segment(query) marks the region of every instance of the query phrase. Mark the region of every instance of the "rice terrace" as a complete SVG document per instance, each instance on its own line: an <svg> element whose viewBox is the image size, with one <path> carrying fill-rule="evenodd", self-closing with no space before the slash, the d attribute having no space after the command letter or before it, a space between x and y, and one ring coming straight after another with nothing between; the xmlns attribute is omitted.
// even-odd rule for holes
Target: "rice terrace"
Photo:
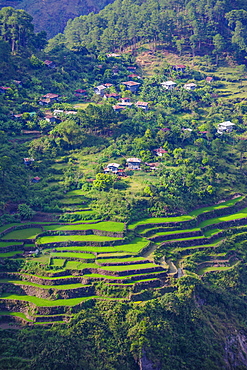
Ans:
<svg viewBox="0 0 247 370"><path fill-rule="evenodd" d="M30 325L48 325L67 322L90 300L115 300L141 302L155 298L165 292L175 291L174 279L183 275L202 276L211 272L234 269L241 261L241 249L247 234L247 199L243 196L237 195L231 199L208 207L197 209L186 215L172 217L148 218L128 224L119 222L103 221L93 221L69 223L41 222L12 223L1 228L0 253L2 271L0 277L1 291L0 304L2 321L15 321ZM10 272L9 265L14 266L24 260L29 263L28 274L23 267L19 272Z"/></svg>

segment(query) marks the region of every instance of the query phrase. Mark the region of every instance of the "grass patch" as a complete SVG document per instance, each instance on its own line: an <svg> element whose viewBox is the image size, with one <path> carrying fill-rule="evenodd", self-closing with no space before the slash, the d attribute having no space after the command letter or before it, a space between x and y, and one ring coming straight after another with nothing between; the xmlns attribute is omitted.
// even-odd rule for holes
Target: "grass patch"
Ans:
<svg viewBox="0 0 247 370"><path fill-rule="evenodd" d="M42 229L38 228L26 228L28 229L15 230L9 233L2 237L3 240L10 239L33 239L39 234L42 232Z"/></svg>
<svg viewBox="0 0 247 370"><path fill-rule="evenodd" d="M51 301L53 300L44 299L32 296L20 295L6 293L1 296L0 295L0 299L9 300L14 300L28 302L35 304L38 307L46 307L67 306L73 306L77 305L86 300L91 299L98 298L98 296L84 297L75 298L67 299L62 299Z"/></svg>
<svg viewBox="0 0 247 370"><path fill-rule="evenodd" d="M114 266L105 266L100 268L100 269L108 271L124 271L135 270L142 269L155 268L159 267L153 263L147 263L145 264L138 264L132 265Z"/></svg>
<svg viewBox="0 0 247 370"><path fill-rule="evenodd" d="M22 254L24 252L22 251L12 251L14 252L0 253L0 258L7 258L12 257L18 254Z"/></svg>
<svg viewBox="0 0 247 370"><path fill-rule="evenodd" d="M123 232L124 228L124 223L107 221L108 222L99 222L95 224L83 224L63 225L57 225L45 226L44 229L47 230L57 231L61 231L72 230L70 231L77 230L89 230L94 229L102 231L115 232ZM80 212L84 214L84 211Z"/></svg>
<svg viewBox="0 0 247 370"><path fill-rule="evenodd" d="M218 204L212 206L200 208L200 209L193 210L193 211L189 213L189 215L195 217L199 215L200 214L215 210L225 208L230 207L234 205L238 202L242 200L245 197L241 196Z"/></svg>
<svg viewBox="0 0 247 370"><path fill-rule="evenodd" d="M95 256L93 254L87 253L79 253L61 252L59 253L51 253L52 258L53 257L70 258L87 259L95 259Z"/></svg>
<svg viewBox="0 0 247 370"><path fill-rule="evenodd" d="M2 242L1 240L0 244L0 248L3 248L14 245L23 245L23 242Z"/></svg>
<svg viewBox="0 0 247 370"><path fill-rule="evenodd" d="M234 263L230 266L214 267L215 266L210 267L206 267L201 269L198 271L198 275L203 275L204 273L211 272L221 271L225 271L233 269L236 265L240 263L240 261L234 261Z"/></svg>
<svg viewBox="0 0 247 370"><path fill-rule="evenodd" d="M63 259L53 258L52 261L51 265L53 266L62 267L60 268L64 267L66 261Z"/></svg>
<svg viewBox="0 0 247 370"><path fill-rule="evenodd" d="M206 237L210 237L222 231L221 229L211 229L213 230L208 230L204 232L204 234Z"/></svg>
<svg viewBox="0 0 247 370"><path fill-rule="evenodd" d="M40 244L52 243L65 242L96 242L104 242L117 240L121 240L121 238L109 237L105 236L93 235L67 235L59 236L61 235L57 236L47 236L39 238L37 241Z"/></svg>
<svg viewBox="0 0 247 370"><path fill-rule="evenodd" d="M3 284L9 283L15 285L20 285L31 286L48 290L48 289L61 290L75 289L80 288L84 286L89 286L89 283L88 285L84 285L80 283L73 284L55 285L43 285L30 282L26 281L18 280L4 279L0 279L0 283Z"/></svg>
<svg viewBox="0 0 247 370"><path fill-rule="evenodd" d="M157 236L168 235L174 235L182 233L187 233L197 231L201 231L201 229L199 228L195 228L193 229L179 230L164 232L159 232L151 236L152 238Z"/></svg>
<svg viewBox="0 0 247 370"><path fill-rule="evenodd" d="M222 222L228 221L235 220L247 217L247 208L245 208L240 211L234 214L226 216L219 217L207 220L204 221L199 224L199 228L200 226L201 228L209 225L216 224Z"/></svg>
<svg viewBox="0 0 247 370"><path fill-rule="evenodd" d="M25 313L17 312L1 311L0 312L0 316L9 316L18 317L23 319L28 322L33 322L33 321L27 318L24 314Z"/></svg>
<svg viewBox="0 0 247 370"><path fill-rule="evenodd" d="M128 225L128 228L132 230L133 229L137 226L142 225L151 224L155 224L173 222L180 222L187 221L193 219L193 217L189 215L181 215L183 216L171 217L153 218L146 218L142 220L132 223Z"/></svg>
<svg viewBox="0 0 247 370"><path fill-rule="evenodd" d="M67 269L69 269L74 270L72 269L82 270L86 268L99 268L99 266L95 263L81 263L78 261L67 261L65 267Z"/></svg>
<svg viewBox="0 0 247 370"><path fill-rule="evenodd" d="M127 258L114 258L98 259L97 262L100 263L118 263L122 262L123 263L127 262L140 261L145 260L145 258L141 257L129 257Z"/></svg>

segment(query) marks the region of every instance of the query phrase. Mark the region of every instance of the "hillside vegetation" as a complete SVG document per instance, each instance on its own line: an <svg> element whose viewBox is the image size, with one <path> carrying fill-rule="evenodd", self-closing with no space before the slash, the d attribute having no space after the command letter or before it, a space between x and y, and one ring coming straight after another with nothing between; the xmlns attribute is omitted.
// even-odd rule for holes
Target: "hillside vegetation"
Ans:
<svg viewBox="0 0 247 370"><path fill-rule="evenodd" d="M168 3L159 5L159 13L153 3L133 3L125 1L117 3L125 25L121 24L114 3L98 15L91 14L70 22L66 31L47 42L43 32L35 33L31 15L7 6L0 10L0 284L0 369L111 370L133 369L172 370L243 369L247 367L246 285L247 187L247 106L244 95L247 83L245 61L246 51L245 40L235 39L240 26L240 35L245 35L245 5L208 2ZM154 18L152 35L145 21L147 14L163 16L166 7L168 14L163 20L172 22L165 28ZM137 11L143 24L136 22L139 40L129 37L130 27L125 14L137 21ZM162 32L170 27L175 37L166 40ZM225 42L221 49L216 46L223 37ZM145 27L149 34L140 34L140 27ZM185 48L178 49L184 36ZM117 34L112 35L117 22L119 26Z"/></svg>

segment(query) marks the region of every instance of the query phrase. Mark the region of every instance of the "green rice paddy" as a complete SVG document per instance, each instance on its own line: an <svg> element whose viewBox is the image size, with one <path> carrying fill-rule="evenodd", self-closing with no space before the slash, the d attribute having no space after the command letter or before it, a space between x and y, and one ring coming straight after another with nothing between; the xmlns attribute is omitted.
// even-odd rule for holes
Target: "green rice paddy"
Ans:
<svg viewBox="0 0 247 370"><path fill-rule="evenodd" d="M200 208L192 211L192 212L189 213L189 215L195 217L199 215L200 214L215 210L225 208L230 207L234 205L238 202L242 200L245 197L241 196L236 198L235 198L212 206Z"/></svg>
<svg viewBox="0 0 247 370"><path fill-rule="evenodd" d="M136 226L150 224L155 224L175 222L180 222L187 221L193 219L193 217L189 215L181 215L183 216L171 217L152 218L146 218L140 221L137 221L128 225L128 228L131 230L135 228Z"/></svg>
<svg viewBox="0 0 247 370"><path fill-rule="evenodd" d="M57 236L49 236L41 237L36 241L40 244L56 243L67 242L106 242L110 241L121 240L121 238L112 237L95 235L59 235Z"/></svg>
<svg viewBox="0 0 247 370"><path fill-rule="evenodd" d="M0 248L3 248L8 247L14 245L23 245L23 242L2 242L1 240L0 244Z"/></svg>
<svg viewBox="0 0 247 370"><path fill-rule="evenodd" d="M42 230L41 228L26 228L28 229L15 230L9 233L2 237L3 240L10 239L33 239L39 234L43 231Z"/></svg>
<svg viewBox="0 0 247 370"><path fill-rule="evenodd" d="M83 224L63 225L56 225L44 226L45 231L46 230L59 231L73 230L71 231L82 230L89 230L93 229L102 231L115 232L123 232L124 228L124 224L119 222L113 222L107 221L105 222L100 222L93 224Z"/></svg>
<svg viewBox="0 0 247 370"><path fill-rule="evenodd" d="M87 259L95 259L95 256L93 254L87 253L77 253L63 252L57 253L53 252L50 254L52 257L63 258L70 258Z"/></svg>
<svg viewBox="0 0 247 370"><path fill-rule="evenodd" d="M80 303L89 299L93 299L98 298L98 296L84 297L65 299L52 300L44 299L32 296L23 295L19 295L6 293L0 296L0 301L1 299L6 300L14 300L28 302L35 304L38 307L46 307L67 306L74 306L80 304Z"/></svg>
<svg viewBox="0 0 247 370"><path fill-rule="evenodd" d="M235 220L244 218L246 217L247 219L247 208L245 208L240 211L234 214L220 217L215 218L207 220L204 221L199 224L199 228L200 226L201 228L206 226L216 224L222 222Z"/></svg>

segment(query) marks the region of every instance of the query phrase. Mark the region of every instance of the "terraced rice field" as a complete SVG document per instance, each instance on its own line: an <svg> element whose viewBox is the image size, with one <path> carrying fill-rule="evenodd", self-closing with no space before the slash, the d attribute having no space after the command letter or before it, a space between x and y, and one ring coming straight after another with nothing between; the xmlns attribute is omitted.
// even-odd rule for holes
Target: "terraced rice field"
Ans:
<svg viewBox="0 0 247 370"><path fill-rule="evenodd" d="M227 230L231 221L236 223L231 227L235 236L247 235L243 226L236 227L241 220L241 225L247 224L247 210L244 198L239 196L234 199L209 207L198 209L187 215L173 217L149 218L126 225L122 223L107 221L99 222L91 221L68 224L60 224L38 223L29 228L18 230L13 230L2 236L0 243L1 250L0 259L15 258L24 253L24 247L27 251L38 249L38 255L34 256L28 255L25 260L35 262L39 267L36 273L19 272L15 274L6 272L2 274L0 285L2 289L1 299L3 310L0 315L4 317L9 316L35 324L42 323L57 323L69 320L77 306L90 299L122 299L129 300L146 289L153 290L169 285L169 275L176 276L179 266L182 272L186 274L186 262L193 256L194 252L204 251L206 254L205 267L200 260L196 272L199 275L216 271L223 271L235 268L240 262L240 258L237 254L236 248L223 253L220 248L227 236ZM23 312L10 312L4 309L4 304L10 301L18 302L17 307L21 307ZM103 282L105 288L111 286L114 292L109 296L101 290ZM11 224L0 227L0 233L4 231L19 224ZM24 244L24 239L35 239L35 245L28 242ZM88 235L79 235L80 230ZM122 286L126 287L123 296ZM52 310L56 306L56 313ZM39 235L45 232L45 236ZM163 256L167 256L165 262Z"/></svg>

